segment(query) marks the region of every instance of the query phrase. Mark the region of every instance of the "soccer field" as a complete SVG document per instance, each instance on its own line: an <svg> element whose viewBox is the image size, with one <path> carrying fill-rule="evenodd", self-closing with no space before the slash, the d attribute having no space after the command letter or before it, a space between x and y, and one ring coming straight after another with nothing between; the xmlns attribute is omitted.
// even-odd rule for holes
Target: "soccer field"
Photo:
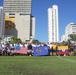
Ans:
<svg viewBox="0 0 76 75"><path fill-rule="evenodd" d="M74 56L0 56L0 75L76 75L76 57Z"/></svg>

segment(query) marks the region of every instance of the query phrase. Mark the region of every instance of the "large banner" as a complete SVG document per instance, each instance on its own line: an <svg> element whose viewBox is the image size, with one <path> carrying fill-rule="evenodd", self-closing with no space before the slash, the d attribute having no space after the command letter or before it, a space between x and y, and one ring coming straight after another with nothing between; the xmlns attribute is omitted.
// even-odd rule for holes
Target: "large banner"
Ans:
<svg viewBox="0 0 76 75"><path fill-rule="evenodd" d="M21 47L17 44L15 45L15 49L13 53L14 54L27 54L27 47L23 46Z"/></svg>
<svg viewBox="0 0 76 75"><path fill-rule="evenodd" d="M68 54L69 53L68 48L68 46L58 46L58 54L61 54L59 55L64 54Z"/></svg>
<svg viewBox="0 0 76 75"><path fill-rule="evenodd" d="M48 47L49 48L48 46L40 46L38 47L34 47L34 56L38 56L49 55Z"/></svg>

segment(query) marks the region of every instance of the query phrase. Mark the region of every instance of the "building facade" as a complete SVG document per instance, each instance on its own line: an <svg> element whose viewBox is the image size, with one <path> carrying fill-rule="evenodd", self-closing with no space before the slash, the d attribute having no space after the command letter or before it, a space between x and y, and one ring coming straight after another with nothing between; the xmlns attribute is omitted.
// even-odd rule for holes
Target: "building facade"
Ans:
<svg viewBox="0 0 76 75"><path fill-rule="evenodd" d="M75 24L71 22L71 23L68 24L65 29L65 36L63 36L61 37L61 41L67 41L69 39L69 35L72 34L76 34L76 24Z"/></svg>
<svg viewBox="0 0 76 75"><path fill-rule="evenodd" d="M72 23L70 23L66 26L65 30L66 40L68 39L70 34L76 34L76 24Z"/></svg>
<svg viewBox="0 0 76 75"><path fill-rule="evenodd" d="M59 40L59 32L58 19L58 6L57 5L53 5L52 8L48 8L48 40L49 44L51 42L58 42Z"/></svg>
<svg viewBox="0 0 76 75"><path fill-rule="evenodd" d="M5 35L9 35L14 36L21 39L23 41L29 41L34 38L35 28L31 26L35 26L35 25L34 21L35 23L35 19L32 19L36 17L32 17L32 0L4 0L4 4L5 18ZM9 23L10 21L10 25Z"/></svg>
<svg viewBox="0 0 76 75"><path fill-rule="evenodd" d="M4 35L4 11L2 6L0 6L0 37L1 39Z"/></svg>

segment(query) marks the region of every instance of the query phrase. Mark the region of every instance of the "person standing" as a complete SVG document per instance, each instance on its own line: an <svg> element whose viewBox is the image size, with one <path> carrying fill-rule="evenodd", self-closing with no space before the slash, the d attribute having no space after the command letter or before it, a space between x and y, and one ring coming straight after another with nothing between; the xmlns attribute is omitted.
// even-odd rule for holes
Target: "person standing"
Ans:
<svg viewBox="0 0 76 75"><path fill-rule="evenodd" d="M30 42L27 46L28 52L28 56L31 55L33 55L33 47L31 43Z"/></svg>

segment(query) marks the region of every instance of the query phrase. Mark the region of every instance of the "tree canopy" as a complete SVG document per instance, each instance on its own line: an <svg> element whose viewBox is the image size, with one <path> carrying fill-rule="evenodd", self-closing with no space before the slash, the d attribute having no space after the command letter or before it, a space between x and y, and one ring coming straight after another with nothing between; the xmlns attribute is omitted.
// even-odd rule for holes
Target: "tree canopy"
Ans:
<svg viewBox="0 0 76 75"><path fill-rule="evenodd" d="M17 43L15 42L21 43L22 42L20 38L12 37L11 40L12 43Z"/></svg>
<svg viewBox="0 0 76 75"><path fill-rule="evenodd" d="M71 41L76 41L76 34L70 34L69 36Z"/></svg>
<svg viewBox="0 0 76 75"><path fill-rule="evenodd" d="M36 39L31 42L34 44L39 44L40 43L39 40Z"/></svg>

